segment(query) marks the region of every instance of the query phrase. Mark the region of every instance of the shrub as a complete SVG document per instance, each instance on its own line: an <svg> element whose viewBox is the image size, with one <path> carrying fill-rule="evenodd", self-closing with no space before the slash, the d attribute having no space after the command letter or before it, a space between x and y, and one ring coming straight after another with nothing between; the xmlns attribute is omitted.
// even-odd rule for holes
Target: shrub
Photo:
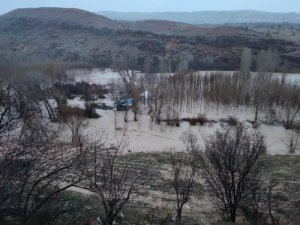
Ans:
<svg viewBox="0 0 300 225"><path fill-rule="evenodd" d="M189 123L191 126L195 126L197 123L197 119L195 118L189 118L187 119Z"/></svg>
<svg viewBox="0 0 300 225"><path fill-rule="evenodd" d="M169 126L173 126L180 127L180 119L178 118L174 118L176 119L170 119L166 120L166 124Z"/></svg>
<svg viewBox="0 0 300 225"><path fill-rule="evenodd" d="M198 116L196 117L183 119L186 121L188 121L191 126L194 126L198 124L201 126L208 122L208 120L205 114L198 114Z"/></svg>
<svg viewBox="0 0 300 225"><path fill-rule="evenodd" d="M64 106L59 108L59 115L63 118L74 116L77 117L84 117L85 113L84 109L79 109L81 108L75 107Z"/></svg>
<svg viewBox="0 0 300 225"><path fill-rule="evenodd" d="M198 123L201 125L203 125L208 122L208 120L205 114L198 114L197 119Z"/></svg>
<svg viewBox="0 0 300 225"><path fill-rule="evenodd" d="M228 123L228 125L233 126L237 126L239 122L237 118L230 116L228 119L222 118L218 121L225 123Z"/></svg>
<svg viewBox="0 0 300 225"><path fill-rule="evenodd" d="M237 119L234 117L230 116L228 120L228 124L231 126L237 126L238 124L238 119Z"/></svg>

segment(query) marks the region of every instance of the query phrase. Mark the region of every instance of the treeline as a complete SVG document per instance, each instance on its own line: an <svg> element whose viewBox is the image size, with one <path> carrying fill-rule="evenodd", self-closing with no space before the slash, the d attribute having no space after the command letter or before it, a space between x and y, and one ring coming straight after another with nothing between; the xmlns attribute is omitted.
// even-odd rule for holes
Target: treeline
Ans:
<svg viewBox="0 0 300 225"><path fill-rule="evenodd" d="M208 108L213 108L217 109L220 107L242 107L250 109L254 109L255 113L252 117L255 122L258 118L258 113L262 112L268 114L270 111L275 114L271 117L275 120L270 122L278 122L283 123L286 129L291 129L295 126L299 126L295 121L299 120L300 106L300 87L295 84L291 81L287 81L285 75L281 75L277 77L267 73L249 74L236 73L230 74L226 73L216 72L217 73L201 74L194 73L188 74L178 74L166 77L160 78L156 87L152 89L154 99L156 95L159 95L161 101L164 101L164 106L170 106L179 112L184 111L194 112L196 108L201 110L201 106Z"/></svg>
<svg viewBox="0 0 300 225"><path fill-rule="evenodd" d="M30 97L30 102L38 108L41 114L41 116L49 118L50 121L55 122L61 121L66 115L63 115L67 108L71 108L67 104L67 100L79 96L84 102L84 109L80 109L74 110L74 115L78 115L78 111L83 111L79 114L86 118L99 118L95 111L95 101L100 98L103 98L107 91L107 90L103 85L89 84L86 82L74 82L70 76L68 76L68 71L75 68L83 68L87 69L91 68L90 64L80 63L64 63L50 62L52 63L30 64L18 64L13 67L10 65L0 67L0 75L3 86L18 88L20 93L23 92L25 96ZM68 116L71 116L72 110L68 110ZM20 107L26 104L24 101Z"/></svg>
<svg viewBox="0 0 300 225"><path fill-rule="evenodd" d="M92 65L85 62L77 61L79 62L72 62L50 61L42 61L32 62L20 59L13 62L3 63L5 62L0 62L0 80L9 80L14 81L22 79L32 79L36 78L36 79L48 77L50 79L62 79L65 77L66 71L73 69L83 68L90 69L94 67Z"/></svg>

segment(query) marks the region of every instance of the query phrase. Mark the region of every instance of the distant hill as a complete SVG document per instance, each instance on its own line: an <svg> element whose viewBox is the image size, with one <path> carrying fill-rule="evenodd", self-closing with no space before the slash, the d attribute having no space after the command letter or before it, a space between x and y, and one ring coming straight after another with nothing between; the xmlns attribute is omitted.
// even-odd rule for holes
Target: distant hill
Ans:
<svg viewBox="0 0 300 225"><path fill-rule="evenodd" d="M76 61L88 62L97 66L117 68L127 66L141 70L146 69L153 72L164 71L211 70L235 70L240 68L240 55L243 48L247 47L252 49L254 54L263 49L277 49L281 55L286 57L293 68L300 68L299 55L300 47L295 43L278 38L274 39L269 35L262 32L255 31L244 25L233 27L226 25L206 27L171 21L162 20L126 21L113 20L93 13L77 9L47 8L36 8L34 9L19 9L0 16L0 62L31 61L35 62L40 61L54 60L71 62Z"/></svg>
<svg viewBox="0 0 300 225"><path fill-rule="evenodd" d="M46 22L56 22L54 21L85 26L90 26L100 28L118 29L122 29L122 25L115 21L99 15L86 11L78 9L68 8L29 8L25 9L17 9L10 12L1 16L1 19L4 20L14 19L15 20L19 18L36 19Z"/></svg>
<svg viewBox="0 0 300 225"><path fill-rule="evenodd" d="M247 23L300 23L300 14L294 13L276 13L259 11L247 10L239 10L237 11L209 11L187 12L154 12L150 13L138 12L123 12L103 11L97 12L98 14L116 20L138 21L143 20L167 20L179 22L183 23L196 24L206 24Z"/></svg>

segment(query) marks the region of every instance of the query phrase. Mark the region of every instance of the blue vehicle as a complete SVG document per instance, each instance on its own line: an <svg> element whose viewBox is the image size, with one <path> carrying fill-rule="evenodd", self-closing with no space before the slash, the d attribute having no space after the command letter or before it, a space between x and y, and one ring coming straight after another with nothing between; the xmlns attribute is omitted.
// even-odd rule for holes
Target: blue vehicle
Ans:
<svg viewBox="0 0 300 225"><path fill-rule="evenodd" d="M121 100L117 101L117 106L116 104L117 111L123 111L127 110L132 106L136 103L135 102L133 98L122 98L124 99L119 99Z"/></svg>

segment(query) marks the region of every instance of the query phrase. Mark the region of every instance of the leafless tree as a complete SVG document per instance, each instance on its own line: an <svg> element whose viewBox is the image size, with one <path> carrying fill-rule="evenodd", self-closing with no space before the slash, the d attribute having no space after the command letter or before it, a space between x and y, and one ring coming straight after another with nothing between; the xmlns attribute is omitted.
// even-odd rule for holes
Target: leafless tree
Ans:
<svg viewBox="0 0 300 225"><path fill-rule="evenodd" d="M139 109L139 98L140 90L137 84L137 79L138 75L137 71L126 68L124 69L119 71L119 74L123 83L125 87L126 95L128 95L124 97L129 97L134 98L134 104L132 107L132 108L134 115L134 121L138 121L137 116ZM128 107L126 107L126 111L124 117L124 121L127 122L128 122L128 117L127 119L128 113Z"/></svg>
<svg viewBox="0 0 300 225"><path fill-rule="evenodd" d="M86 117L85 119L83 110L79 109L80 108L61 107L60 110L60 117L62 122L67 125L67 126L71 132L72 137L71 139L71 143L75 146L79 146L83 144L84 132L85 129L87 125Z"/></svg>
<svg viewBox="0 0 300 225"><path fill-rule="evenodd" d="M123 70L119 71L119 74L124 84L128 95L131 95L132 93L137 80L137 71L132 70L128 69Z"/></svg>
<svg viewBox="0 0 300 225"><path fill-rule="evenodd" d="M99 199L104 208L104 214L101 219L103 225L112 225L118 215L130 199L132 195L137 194L139 188L147 182L148 178L148 171L146 167L142 165L137 165L133 163L122 161L122 156L128 145L127 143L125 134L123 134L121 138L112 142L106 140L98 141L88 147L89 157L90 161L89 162L88 171L90 179L87 189L94 193Z"/></svg>
<svg viewBox="0 0 300 225"><path fill-rule="evenodd" d="M244 198L241 203L241 210L243 214L247 221L254 225L269 225L267 224L275 225L279 225L279 218L276 218L274 214L274 209L279 203L276 199L276 194L274 189L278 183L273 179L268 182L261 179L256 179L252 184L251 188L247 191Z"/></svg>
<svg viewBox="0 0 300 225"><path fill-rule="evenodd" d="M260 110L262 110L266 102L267 94L267 87L266 83L268 82L269 77L268 75L260 74L254 80L253 78L253 83L251 92L252 98L252 103L254 107L255 113L254 121L255 123L258 119L258 115Z"/></svg>
<svg viewBox="0 0 300 225"><path fill-rule="evenodd" d="M116 131L117 128L117 101L119 96L118 95L120 87L119 86L117 82L115 81L113 81L109 86L109 95L112 100L113 100L114 104L114 109L113 107L114 113L114 127Z"/></svg>
<svg viewBox="0 0 300 225"><path fill-rule="evenodd" d="M241 57L241 67L240 69L241 73L245 74L249 74L251 72L252 62L252 53L251 49L247 48L243 48L242 54Z"/></svg>
<svg viewBox="0 0 300 225"><path fill-rule="evenodd" d="M140 82L142 86L145 89L143 90L147 90L151 92L152 92L152 89L156 86L158 85L159 81L159 75L154 73L145 73L144 75L140 76Z"/></svg>
<svg viewBox="0 0 300 225"><path fill-rule="evenodd" d="M39 114L36 103L32 101L31 96L29 96L18 86L12 82L0 82L0 141L8 141L7 138L12 138L12 134L17 135L17 132L12 132L15 130L22 127L23 123L28 120L34 116L40 116L40 112ZM1 139L7 137L3 140Z"/></svg>
<svg viewBox="0 0 300 225"><path fill-rule="evenodd" d="M138 121L138 116L140 109L140 102L141 96L139 95L143 92L142 91L140 87L136 85L132 91L132 95L131 95L134 100L134 104L132 106L132 111L134 115L134 120L135 122Z"/></svg>
<svg viewBox="0 0 300 225"><path fill-rule="evenodd" d="M278 114L280 122L284 125L285 129L294 129L297 125L300 114L300 97L299 92L300 94L299 90L297 94L295 94L295 95L283 100L282 104L278 108Z"/></svg>
<svg viewBox="0 0 300 225"><path fill-rule="evenodd" d="M65 190L77 183L86 177L82 176L81 156L80 148L76 148L61 143L61 128L55 129L44 120L38 108L36 100L28 89L33 86L27 86L27 82L20 85L17 81L3 82L0 87L1 96L0 101L1 116L0 125L0 200L0 221L8 219L21 224L46 224L60 215L73 212L75 209L68 204L68 199L65 198Z"/></svg>
<svg viewBox="0 0 300 225"><path fill-rule="evenodd" d="M277 50L268 49L267 51L263 50L260 51L257 56L257 70L259 73L268 72L273 73L277 69L280 64L281 58L280 60L280 56Z"/></svg>
<svg viewBox="0 0 300 225"><path fill-rule="evenodd" d="M209 191L215 199L216 206L224 213L228 221L235 222L238 210L246 192L250 189L253 181L257 176L260 171L260 158L265 152L264 137L258 133L252 133L241 125L232 130L228 128L217 132L205 139L205 152L202 158L203 174L209 187Z"/></svg>
<svg viewBox="0 0 300 225"><path fill-rule="evenodd" d="M15 92L11 84L8 84L3 82L1 83L0 84L0 134L3 135L12 130L15 129L22 120L22 116L20 114L17 109L18 102L16 98L14 96L14 92Z"/></svg>
<svg viewBox="0 0 300 225"><path fill-rule="evenodd" d="M165 82L164 78L160 78L159 81L159 85L155 85L151 90L151 97L149 102L149 106L150 108L149 113L153 122L154 119L155 123L160 124L162 117L163 112L165 109L167 104L166 101L166 90L163 89L167 86L165 86Z"/></svg>
<svg viewBox="0 0 300 225"><path fill-rule="evenodd" d="M40 80L36 81L33 81L34 89L37 91L40 98L41 102L43 102L48 114L50 120L53 121L57 121L57 116L52 103L51 104L51 99L53 99L53 97L51 91L51 84L49 80Z"/></svg>
<svg viewBox="0 0 300 225"><path fill-rule="evenodd" d="M295 152L299 147L299 140L300 134L291 130L289 134L289 137L287 145L289 152L290 153L295 153Z"/></svg>
<svg viewBox="0 0 300 225"><path fill-rule="evenodd" d="M172 169L171 167L172 185L176 194L176 207L177 219L181 222L183 208L185 204L189 201L195 189L196 175L198 167L198 163L197 156L199 152L199 147L197 143L197 138L193 133L189 132L184 132L181 138L185 146L185 151L178 153L170 153L170 158Z"/></svg>
<svg viewBox="0 0 300 225"><path fill-rule="evenodd" d="M52 220L58 216L72 211L66 202L69 201L63 197L64 191L86 178L81 171L80 157L81 153L80 149L66 145L60 144L60 131L51 129L48 125L37 119L32 119L27 121L22 130L22 135L17 139L12 142L1 143L0 166L0 219L4 219L8 217L20 222L22 224L34 224L37 220L41 223L44 224Z"/></svg>

